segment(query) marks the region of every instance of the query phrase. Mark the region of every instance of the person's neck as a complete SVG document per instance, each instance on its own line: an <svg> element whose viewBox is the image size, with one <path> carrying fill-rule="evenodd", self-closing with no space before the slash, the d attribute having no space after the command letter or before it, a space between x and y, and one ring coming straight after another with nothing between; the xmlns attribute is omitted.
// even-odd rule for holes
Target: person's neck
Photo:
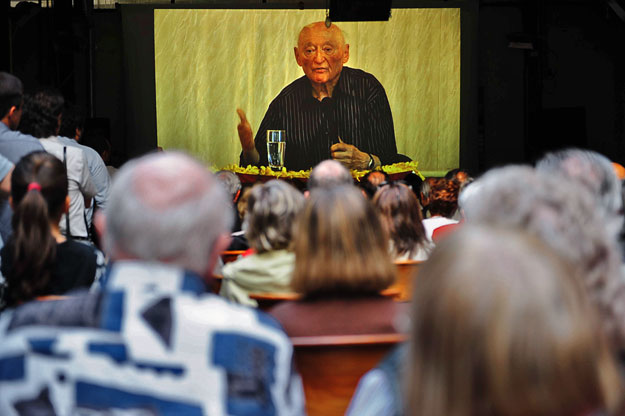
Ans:
<svg viewBox="0 0 625 416"><path fill-rule="evenodd" d="M12 130L11 125L10 126L8 116L0 120L0 122L6 126L11 130Z"/></svg>
<svg viewBox="0 0 625 416"><path fill-rule="evenodd" d="M331 98L335 87L338 82L339 77L335 77L337 78L326 83L320 84L315 83L311 82L312 87L313 91L313 97L320 101L327 97Z"/></svg>
<svg viewBox="0 0 625 416"><path fill-rule="evenodd" d="M55 222L50 222L51 233L54 238L58 244L65 242L67 240L66 237L61 233L57 220L56 224Z"/></svg>

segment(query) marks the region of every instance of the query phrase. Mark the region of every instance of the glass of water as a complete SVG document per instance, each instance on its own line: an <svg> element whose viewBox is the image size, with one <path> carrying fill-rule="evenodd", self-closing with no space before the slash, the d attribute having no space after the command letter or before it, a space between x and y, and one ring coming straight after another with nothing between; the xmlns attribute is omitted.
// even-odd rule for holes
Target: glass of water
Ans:
<svg viewBox="0 0 625 416"><path fill-rule="evenodd" d="M281 170L284 165L284 159L286 143L285 139L286 135L284 130L267 130L267 149L268 163L270 167L274 170Z"/></svg>

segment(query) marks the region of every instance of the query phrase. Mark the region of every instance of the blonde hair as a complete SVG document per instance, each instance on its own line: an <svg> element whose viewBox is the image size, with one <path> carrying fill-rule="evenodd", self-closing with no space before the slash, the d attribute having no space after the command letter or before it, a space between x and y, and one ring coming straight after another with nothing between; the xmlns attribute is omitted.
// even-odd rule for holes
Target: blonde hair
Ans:
<svg viewBox="0 0 625 416"><path fill-rule="evenodd" d="M408 376L409 414L444 416L504 415L509 416L568 415L573 416L596 410L616 410L620 397L620 379L606 340L595 321L595 315L579 278L569 265L538 239L520 232L467 225L441 242L421 269L413 298L413 324L411 362Z"/></svg>
<svg viewBox="0 0 625 416"><path fill-rule="evenodd" d="M292 288L297 292L308 296L316 294L376 293L392 284L395 278L395 270L388 251L388 238L371 203L354 186L341 186L333 188L316 190L312 192L296 225L294 248L296 260L292 281Z"/></svg>

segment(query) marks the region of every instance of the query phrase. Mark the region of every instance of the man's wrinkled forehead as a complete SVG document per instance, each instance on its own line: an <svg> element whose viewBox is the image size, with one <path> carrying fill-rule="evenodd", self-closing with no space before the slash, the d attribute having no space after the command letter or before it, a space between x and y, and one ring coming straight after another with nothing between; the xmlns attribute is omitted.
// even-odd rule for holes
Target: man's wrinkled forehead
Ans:
<svg viewBox="0 0 625 416"><path fill-rule="evenodd" d="M184 157L169 156L147 161L137 166L132 179L133 189L139 199L148 207L159 211L169 209L198 199L201 194L209 190L213 182L207 170L199 164Z"/></svg>
<svg viewBox="0 0 625 416"><path fill-rule="evenodd" d="M334 24L327 28L324 22L316 22L303 27L298 37L298 47L301 47L315 38L322 38L339 46L345 45L345 41L344 36L340 28Z"/></svg>

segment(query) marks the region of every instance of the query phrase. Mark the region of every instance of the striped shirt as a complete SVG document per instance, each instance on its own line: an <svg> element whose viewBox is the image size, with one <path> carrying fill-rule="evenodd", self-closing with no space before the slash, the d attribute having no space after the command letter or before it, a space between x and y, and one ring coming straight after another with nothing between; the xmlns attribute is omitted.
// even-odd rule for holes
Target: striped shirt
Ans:
<svg viewBox="0 0 625 416"><path fill-rule="evenodd" d="M338 141L338 136L344 142L355 146L361 151L378 156L383 164L394 163L398 160L391 109L384 88L374 76L361 70L343 67L332 97L319 101L313 97L311 84L306 76L299 78L283 89L270 105L255 137L255 145L260 157L260 165L267 165L266 130L286 130L286 142L285 165L289 170L309 169L321 161L330 158L330 146ZM240 162L242 166L247 164L242 153Z"/></svg>

